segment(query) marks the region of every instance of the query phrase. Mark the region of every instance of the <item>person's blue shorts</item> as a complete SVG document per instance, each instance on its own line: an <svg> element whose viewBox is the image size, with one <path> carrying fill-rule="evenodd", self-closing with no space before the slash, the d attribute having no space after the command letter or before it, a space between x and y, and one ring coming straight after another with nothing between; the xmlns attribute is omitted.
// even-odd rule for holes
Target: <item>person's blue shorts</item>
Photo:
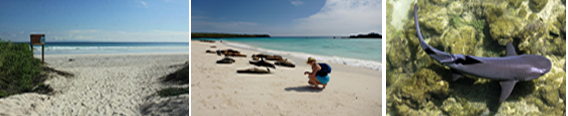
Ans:
<svg viewBox="0 0 568 116"><path fill-rule="evenodd" d="M317 78L319 82L323 84L327 84L328 83L330 79L329 75L323 76L316 75Z"/></svg>

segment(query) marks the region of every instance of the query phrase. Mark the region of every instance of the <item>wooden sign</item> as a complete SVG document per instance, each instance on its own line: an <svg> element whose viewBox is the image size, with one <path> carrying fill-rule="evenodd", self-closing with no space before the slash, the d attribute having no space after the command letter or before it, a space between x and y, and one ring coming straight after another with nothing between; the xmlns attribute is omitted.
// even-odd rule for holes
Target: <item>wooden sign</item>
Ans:
<svg viewBox="0 0 568 116"><path fill-rule="evenodd" d="M43 34L31 34L30 37L30 43L33 45L37 45L44 44L45 39L44 40L42 43L42 38L46 38L45 37L45 35Z"/></svg>
<svg viewBox="0 0 568 116"><path fill-rule="evenodd" d="M32 45L30 45L33 52L33 45L42 45L42 64L44 64L44 51L45 45L44 47L45 41L45 34L31 34L30 37L30 44Z"/></svg>

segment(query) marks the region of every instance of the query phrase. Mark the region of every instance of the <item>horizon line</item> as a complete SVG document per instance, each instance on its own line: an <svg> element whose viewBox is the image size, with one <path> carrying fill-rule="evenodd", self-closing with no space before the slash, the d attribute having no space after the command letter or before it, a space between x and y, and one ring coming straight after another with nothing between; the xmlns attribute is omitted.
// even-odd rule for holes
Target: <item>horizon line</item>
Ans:
<svg viewBox="0 0 568 116"><path fill-rule="evenodd" d="M112 42L117 43L190 43L188 42L167 42L161 41L163 42L155 41L143 41L139 42L133 41L51 41L49 42L45 42L48 43L54 43L63 42L63 43L67 42L71 43L72 42L92 42L109 43L114 43ZM31 41L12 41L10 42L17 43L28 43Z"/></svg>

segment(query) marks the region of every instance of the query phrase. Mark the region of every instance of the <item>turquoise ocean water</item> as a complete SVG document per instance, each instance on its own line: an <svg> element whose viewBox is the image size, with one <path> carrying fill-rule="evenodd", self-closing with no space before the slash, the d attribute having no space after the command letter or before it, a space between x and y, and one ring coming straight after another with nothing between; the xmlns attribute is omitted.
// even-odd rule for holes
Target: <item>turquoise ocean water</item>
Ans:
<svg viewBox="0 0 568 116"><path fill-rule="evenodd" d="M45 54L113 54L136 53L189 53L189 43L187 42L168 43L164 42L47 42L45 45ZM34 45L34 54L41 54L42 46L40 45Z"/></svg>
<svg viewBox="0 0 568 116"><path fill-rule="evenodd" d="M324 38L326 37L318 38L292 37L274 37L270 38L232 38L210 39L208 40L222 40L224 44L234 47L252 49L273 54L288 55L300 58L314 57L320 61L339 63L354 66L374 69L376 70L380 70L382 57L382 52L381 48L382 44L381 39L344 39Z"/></svg>

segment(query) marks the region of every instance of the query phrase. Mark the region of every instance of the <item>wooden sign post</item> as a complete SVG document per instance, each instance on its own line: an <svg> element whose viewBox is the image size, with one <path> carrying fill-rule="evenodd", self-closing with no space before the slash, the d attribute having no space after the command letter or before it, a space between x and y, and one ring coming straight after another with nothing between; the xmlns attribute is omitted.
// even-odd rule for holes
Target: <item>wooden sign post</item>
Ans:
<svg viewBox="0 0 568 116"><path fill-rule="evenodd" d="M45 45L44 47L45 41L45 35L43 34L31 34L30 37L30 42L32 50L33 52L33 45L40 45L41 43L42 47L42 64L44 64L44 53Z"/></svg>

